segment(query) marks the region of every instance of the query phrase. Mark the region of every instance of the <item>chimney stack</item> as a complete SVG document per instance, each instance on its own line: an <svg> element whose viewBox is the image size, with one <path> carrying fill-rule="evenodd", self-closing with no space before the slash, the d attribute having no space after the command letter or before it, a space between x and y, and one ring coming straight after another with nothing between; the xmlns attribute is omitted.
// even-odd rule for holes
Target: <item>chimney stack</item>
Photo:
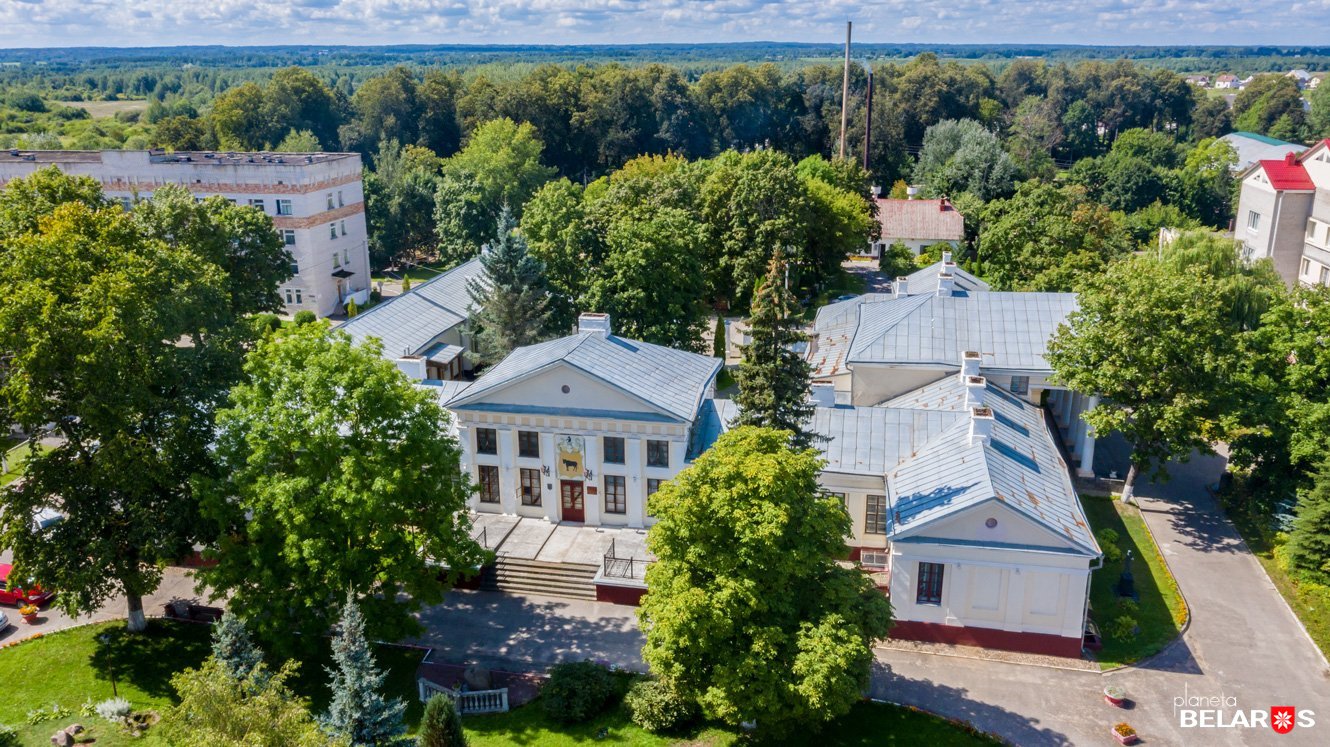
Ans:
<svg viewBox="0 0 1330 747"><path fill-rule="evenodd" d="M944 270L939 272L938 279L937 296L952 296L954 291L954 276L950 273Z"/></svg>
<svg viewBox="0 0 1330 747"><path fill-rule="evenodd" d="M992 409L985 407L972 407L971 412L971 417L969 433L969 445L986 445L990 442L994 420Z"/></svg>
<svg viewBox="0 0 1330 747"><path fill-rule="evenodd" d="M608 336L612 334L611 320L610 315L606 313L583 313L579 316L578 323L578 333L593 333Z"/></svg>
<svg viewBox="0 0 1330 747"><path fill-rule="evenodd" d="M986 387L986 378L982 376L966 376L964 380L966 391L966 406L970 409L984 407L984 394Z"/></svg>
<svg viewBox="0 0 1330 747"><path fill-rule="evenodd" d="M943 264L948 265L953 264L952 257L953 256L952 251L948 250L944 250L941 255Z"/></svg>
<svg viewBox="0 0 1330 747"><path fill-rule="evenodd" d="M980 353L975 351L966 351L962 352L961 371L963 377L979 376L982 357Z"/></svg>
<svg viewBox="0 0 1330 747"><path fill-rule="evenodd" d="M814 382L810 384L809 401L817 407L831 408L836 406L835 397L835 385L830 382Z"/></svg>
<svg viewBox="0 0 1330 747"><path fill-rule="evenodd" d="M900 298L908 295L908 276L899 276L893 285L894 298Z"/></svg>

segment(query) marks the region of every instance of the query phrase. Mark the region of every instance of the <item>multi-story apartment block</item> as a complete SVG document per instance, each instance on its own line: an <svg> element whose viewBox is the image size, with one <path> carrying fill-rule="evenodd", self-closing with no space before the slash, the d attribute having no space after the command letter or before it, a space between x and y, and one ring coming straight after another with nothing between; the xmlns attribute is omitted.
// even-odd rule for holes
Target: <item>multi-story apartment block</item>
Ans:
<svg viewBox="0 0 1330 747"><path fill-rule="evenodd" d="M128 151L8 151L0 151L0 185L52 165L71 175L89 176L100 182L106 195L128 207L135 200L147 198L157 189L170 183L182 186L198 197L220 195L239 205L251 206L269 215L292 258L293 276L278 289L289 315L305 309L324 317L340 312L349 299L363 304L368 298L370 280L361 157L354 153L271 153Z"/></svg>
<svg viewBox="0 0 1330 747"><path fill-rule="evenodd" d="M1330 140L1325 140L1300 153L1288 153L1282 159L1258 161L1241 175L1241 191L1235 227L1235 238L1242 243L1245 256L1251 259L1271 259L1280 275L1289 284L1330 285Z"/></svg>

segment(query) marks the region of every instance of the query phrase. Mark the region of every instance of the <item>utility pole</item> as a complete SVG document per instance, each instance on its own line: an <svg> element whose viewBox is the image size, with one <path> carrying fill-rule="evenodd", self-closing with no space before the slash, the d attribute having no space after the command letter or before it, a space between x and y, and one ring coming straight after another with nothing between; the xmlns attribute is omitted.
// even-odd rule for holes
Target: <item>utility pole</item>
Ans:
<svg viewBox="0 0 1330 747"><path fill-rule="evenodd" d="M872 121L873 89L873 71L871 66L866 67L867 77L866 112L865 137L863 145L863 169L867 172L870 168L870 148Z"/></svg>
<svg viewBox="0 0 1330 747"><path fill-rule="evenodd" d="M850 54L852 22L847 20L847 27L845 47L842 94L842 102L839 155L840 159L844 160L846 156L846 140L848 117L848 98Z"/></svg>

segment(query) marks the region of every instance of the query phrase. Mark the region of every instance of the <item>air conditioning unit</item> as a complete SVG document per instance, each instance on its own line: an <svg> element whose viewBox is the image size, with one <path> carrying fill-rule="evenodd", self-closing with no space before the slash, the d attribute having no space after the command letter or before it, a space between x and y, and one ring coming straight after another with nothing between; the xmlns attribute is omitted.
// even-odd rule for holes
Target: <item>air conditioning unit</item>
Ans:
<svg viewBox="0 0 1330 747"><path fill-rule="evenodd" d="M889 561L889 553L882 551L862 551L860 557L860 562L862 566L869 568L879 568L884 569L888 567Z"/></svg>

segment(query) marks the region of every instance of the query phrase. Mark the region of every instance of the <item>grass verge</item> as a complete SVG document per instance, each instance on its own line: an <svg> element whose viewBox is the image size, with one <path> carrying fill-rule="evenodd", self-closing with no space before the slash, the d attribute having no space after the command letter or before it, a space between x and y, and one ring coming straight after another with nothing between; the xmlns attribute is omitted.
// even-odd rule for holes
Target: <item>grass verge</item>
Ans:
<svg viewBox="0 0 1330 747"><path fill-rule="evenodd" d="M1093 615L1103 638L1103 648L1096 657L1104 669L1136 662L1159 651L1179 635L1187 618L1187 609L1176 583L1143 521L1139 509L1109 497L1083 496L1082 502L1091 526L1097 536L1103 529L1112 529L1118 536L1117 546L1124 556L1130 550L1132 557L1131 569L1139 599L1135 610L1119 601L1116 590L1123 568L1123 560L1113 562L1107 557L1111 551L1106 548L1104 567L1094 572L1091 582L1091 601ZM1134 618L1138 629L1133 633L1115 630L1113 622L1122 615Z"/></svg>

